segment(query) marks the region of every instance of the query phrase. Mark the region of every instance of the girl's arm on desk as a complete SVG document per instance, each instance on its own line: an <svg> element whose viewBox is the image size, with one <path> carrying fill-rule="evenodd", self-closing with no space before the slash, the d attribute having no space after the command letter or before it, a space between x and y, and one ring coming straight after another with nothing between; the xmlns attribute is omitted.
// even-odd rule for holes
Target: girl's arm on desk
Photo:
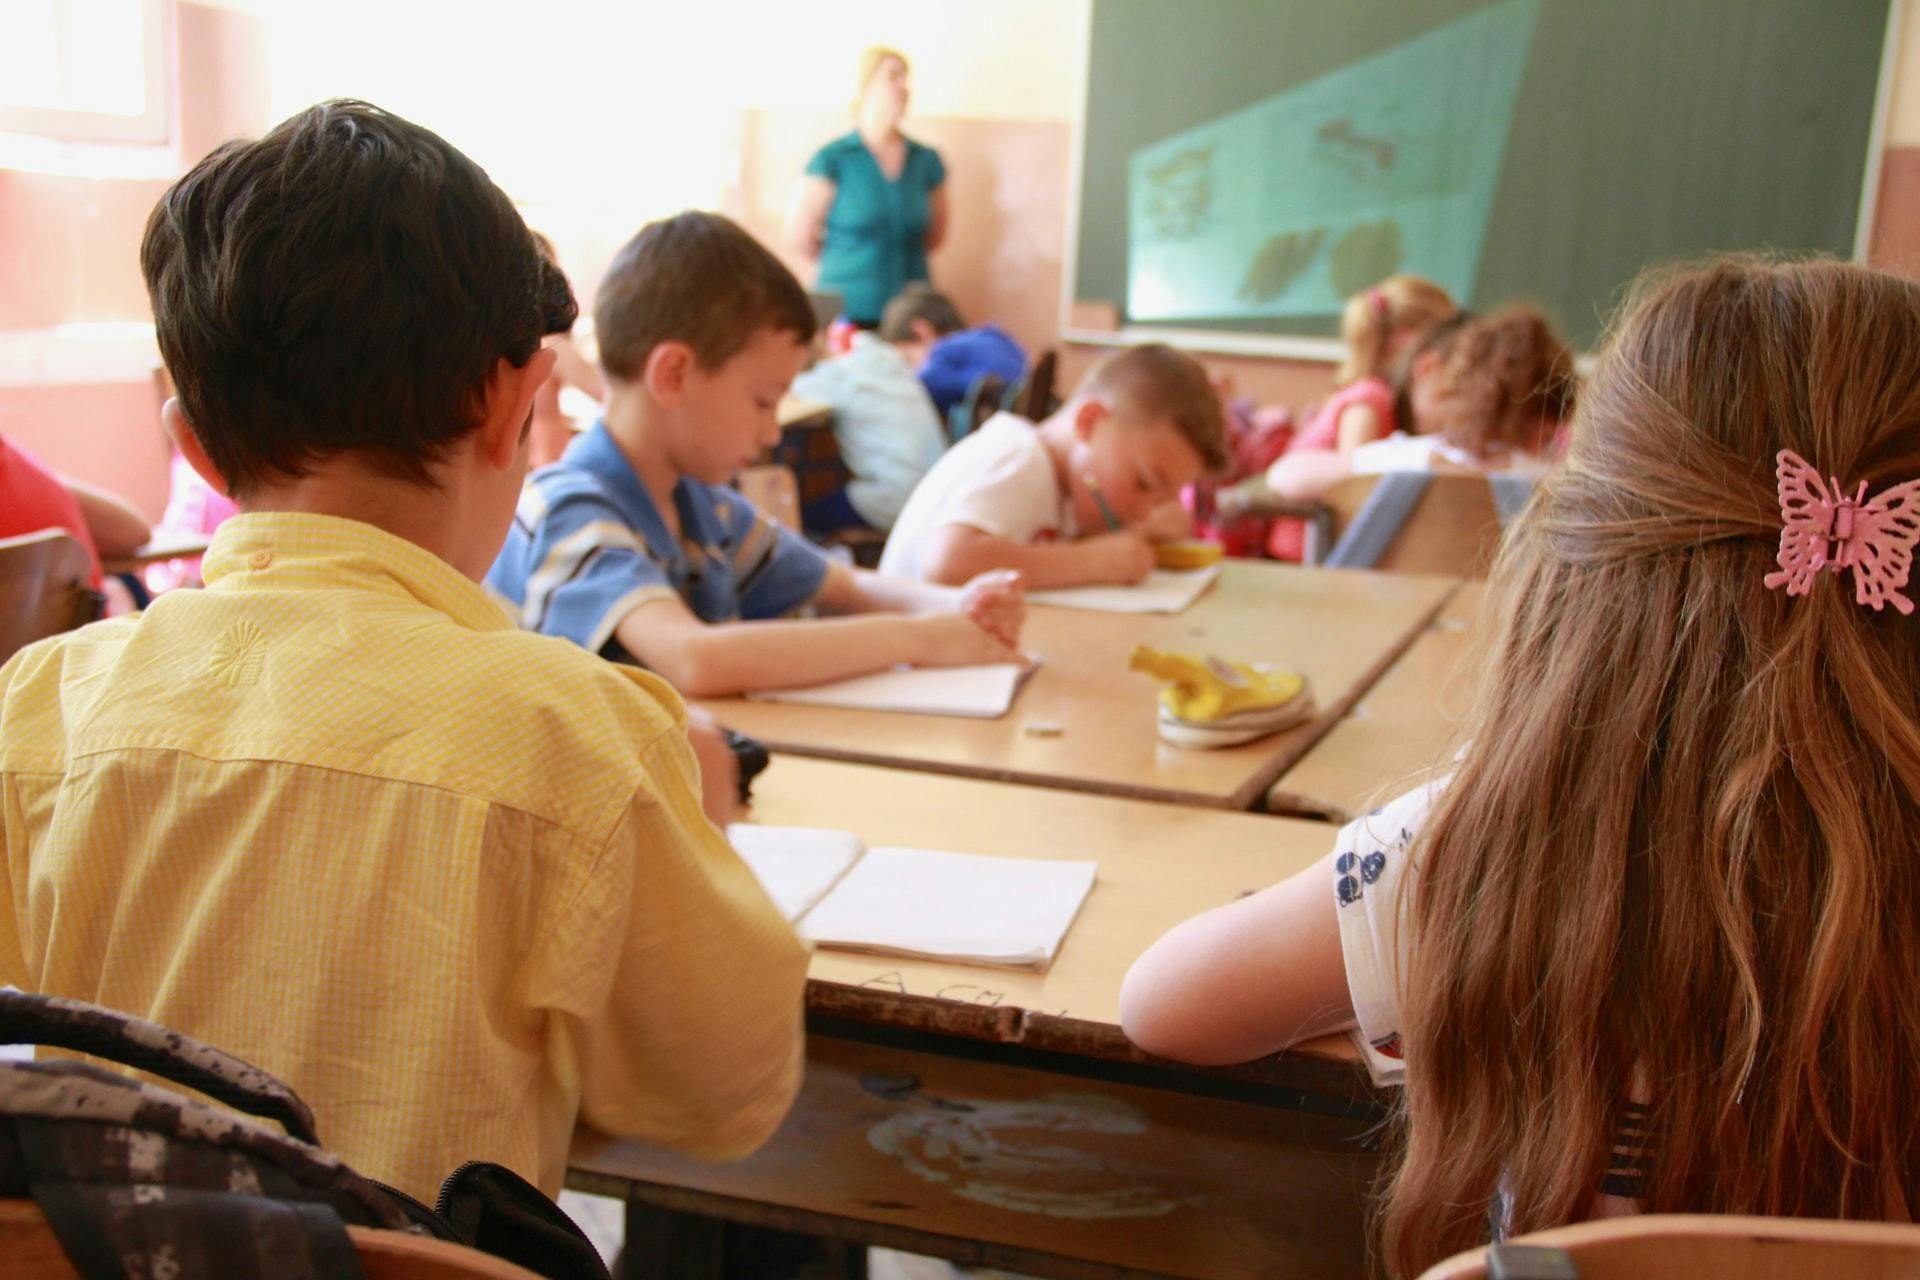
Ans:
<svg viewBox="0 0 1920 1280"><path fill-rule="evenodd" d="M1121 1024L1129 1039L1151 1054L1206 1065L1224 1065L1252 1060L1353 1024L1353 1013L1342 954L1335 903L1333 854L1271 888L1184 921L1164 935L1133 964L1122 985Z"/></svg>

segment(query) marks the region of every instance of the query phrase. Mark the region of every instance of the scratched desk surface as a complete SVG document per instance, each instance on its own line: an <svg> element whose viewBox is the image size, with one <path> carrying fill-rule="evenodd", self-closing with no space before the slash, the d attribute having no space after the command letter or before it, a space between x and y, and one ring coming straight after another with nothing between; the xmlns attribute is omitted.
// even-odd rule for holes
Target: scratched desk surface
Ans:
<svg viewBox="0 0 1920 1280"><path fill-rule="evenodd" d="M1127 615L1036 605L1030 611L1022 646L1043 660L1006 715L992 720L921 716L727 699L703 703L725 723L788 753L1230 809L1255 808L1274 779L1325 734L1420 632L1458 584L1454 578L1310 569L1230 560L1213 588L1181 615ZM1320 713L1307 725L1242 746L1209 752L1170 748L1156 737L1154 681L1128 671L1128 658L1135 644L1290 666L1307 675ZM1044 737L1029 731L1030 725L1053 729Z"/></svg>
<svg viewBox="0 0 1920 1280"><path fill-rule="evenodd" d="M1098 881L1047 974L816 951L807 1004L839 1025L829 1032L817 1017L801 1094L778 1134L747 1160L722 1165L579 1129L570 1158L570 1186L628 1199L630 1240L645 1240L659 1274L679 1274L683 1259L656 1246L696 1227L660 1223L687 1214L848 1239L1038 1276L1224 1280L1263 1274L1327 1280L1364 1274L1365 1196L1375 1172L1370 1116L1345 1104L1373 1096L1348 1040L1333 1037L1245 1067L1217 1070L1157 1064L1131 1049L1117 1027L1119 982L1135 956L1176 921L1286 876L1327 852L1332 833L1327 825L785 756L757 782L753 819L769 823L855 830L869 843L1099 862ZM864 1041L848 1022L878 1023L883 1035ZM1280 1091L1234 1093L1243 1082ZM1312 1101L1279 1101L1298 1088ZM1017 1046L1005 1054L979 1042Z"/></svg>
<svg viewBox="0 0 1920 1280"><path fill-rule="evenodd" d="M1322 823L1206 810L794 757L780 757L756 783L751 820L774 825L829 827L853 831L871 846L899 845L995 855L1094 860L1099 868L1095 885L1047 973L819 950L811 962L808 1005L813 1012L910 1030L979 1039L1104 1061L1147 1062L1119 1030L1118 992L1127 967L1158 936L1183 919L1276 882L1329 852L1333 832ZM1340 1099L1363 1096L1369 1087L1348 1039L1328 1037L1235 1073Z"/></svg>

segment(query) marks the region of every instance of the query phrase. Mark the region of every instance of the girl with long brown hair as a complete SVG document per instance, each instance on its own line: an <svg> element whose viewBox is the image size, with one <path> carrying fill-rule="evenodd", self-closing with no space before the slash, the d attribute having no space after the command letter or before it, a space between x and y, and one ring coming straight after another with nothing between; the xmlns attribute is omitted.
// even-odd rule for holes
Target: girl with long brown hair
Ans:
<svg viewBox="0 0 1920 1280"><path fill-rule="evenodd" d="M1381 1245L1387 1272L1399 1278L1487 1239L1614 1212L1706 1212L1912 1220L1920 1197L1920 767L1920 629L1907 594L1920 493L1920 288L1844 263L1731 260L1654 276L1638 286L1578 403L1569 453L1513 528L1493 578L1491 646L1481 692L1450 775L1343 829L1329 858L1301 876L1176 927L1135 964L1122 994L1123 1023L1146 1050L1207 1063L1245 1060L1347 1025L1406 1063L1397 1163L1385 1188Z"/></svg>

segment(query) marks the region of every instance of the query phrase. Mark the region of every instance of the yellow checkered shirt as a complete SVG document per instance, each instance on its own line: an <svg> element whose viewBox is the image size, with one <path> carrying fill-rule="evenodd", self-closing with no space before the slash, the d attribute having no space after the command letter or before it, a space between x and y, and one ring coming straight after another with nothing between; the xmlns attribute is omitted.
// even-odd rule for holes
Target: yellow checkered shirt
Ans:
<svg viewBox="0 0 1920 1280"><path fill-rule="evenodd" d="M364 524L325 516L253 513L224 524L203 564L208 589L168 593L142 615L100 623L25 649L0 669L0 981L142 1014L223 1048L285 1079L314 1108L322 1141L361 1172L428 1199L462 1160L495 1159L556 1192L576 1120L717 1158L751 1151L775 1129L799 1085L806 950L699 806L698 777L677 695L653 675L604 662L563 641L520 631L484 590L428 551Z"/></svg>

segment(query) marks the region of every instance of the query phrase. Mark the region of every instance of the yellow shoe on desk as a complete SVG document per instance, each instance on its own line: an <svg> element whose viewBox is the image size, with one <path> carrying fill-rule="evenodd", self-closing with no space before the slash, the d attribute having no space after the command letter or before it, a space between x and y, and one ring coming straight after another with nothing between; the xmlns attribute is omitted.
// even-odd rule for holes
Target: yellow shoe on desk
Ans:
<svg viewBox="0 0 1920 1280"><path fill-rule="evenodd" d="M1131 656L1130 667L1170 683L1159 692L1158 731L1163 740L1178 747L1200 749L1237 745L1300 724L1314 712L1313 700L1303 675L1271 665L1228 662L1217 657L1168 653L1137 645Z"/></svg>

